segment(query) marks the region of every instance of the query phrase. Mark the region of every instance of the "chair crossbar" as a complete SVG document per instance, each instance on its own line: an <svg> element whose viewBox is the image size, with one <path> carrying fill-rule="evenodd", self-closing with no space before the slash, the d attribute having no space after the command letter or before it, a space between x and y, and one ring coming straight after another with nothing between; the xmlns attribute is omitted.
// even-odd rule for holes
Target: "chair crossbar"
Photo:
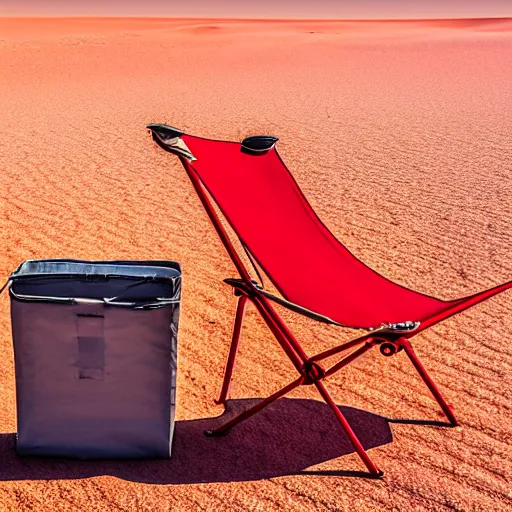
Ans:
<svg viewBox="0 0 512 512"><path fill-rule="evenodd" d="M358 358L363 355L374 347L376 343L373 339L370 339L365 342L363 346L357 349L327 370L326 369L325 376L327 377L337 372Z"/></svg>
<svg viewBox="0 0 512 512"><path fill-rule="evenodd" d="M319 361L323 360L332 356L346 351L359 345L372 338L372 336L375 331L364 335L355 339L351 340L336 347L327 350L317 354L308 359L311 361Z"/></svg>

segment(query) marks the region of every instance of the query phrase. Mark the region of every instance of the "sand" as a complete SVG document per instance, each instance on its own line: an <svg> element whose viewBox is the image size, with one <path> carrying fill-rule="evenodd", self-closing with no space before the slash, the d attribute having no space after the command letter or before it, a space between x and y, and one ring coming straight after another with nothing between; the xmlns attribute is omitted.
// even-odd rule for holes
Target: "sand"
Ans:
<svg viewBox="0 0 512 512"><path fill-rule="evenodd" d="M182 262L185 279L180 337L176 446L171 461L119 462L79 462L20 459L14 455L15 395L8 299L0 300L0 511L8 510L403 510L503 511L512 505L512 348L512 293L503 294L414 338L414 347L454 408L462 426L455 429L387 422L386 417L441 419L438 408L402 353L389 359L372 352L326 382L386 476L379 481L351 477L342 472L364 469L311 387L304 387L220 440L201 435L223 411L214 404L229 343L235 300L221 279L236 276L177 160L154 147L144 127L149 122L166 122L194 135L235 140L261 133L279 136L278 150L322 219L355 254L379 272L403 284L443 298L461 297L512 278L512 31L511 20L395 22L275 22L113 19L24 20L4 19L0 21L0 152L1 276L5 276L25 259L60 257L89 259L170 258ZM295 374L252 308L247 315L232 392L232 406L243 408L288 382ZM324 327L285 311L284 316L311 354L349 338L351 333L335 327Z"/></svg>

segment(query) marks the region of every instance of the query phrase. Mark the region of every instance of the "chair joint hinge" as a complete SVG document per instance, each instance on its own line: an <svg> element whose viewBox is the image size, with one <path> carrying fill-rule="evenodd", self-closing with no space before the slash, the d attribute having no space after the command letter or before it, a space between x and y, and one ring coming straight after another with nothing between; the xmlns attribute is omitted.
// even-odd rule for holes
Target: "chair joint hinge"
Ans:
<svg viewBox="0 0 512 512"><path fill-rule="evenodd" d="M326 372L324 368L316 362L312 361L306 361L302 368L301 373L304 379L303 385L311 385L318 381L322 380L325 376Z"/></svg>
<svg viewBox="0 0 512 512"><path fill-rule="evenodd" d="M396 339L386 338L374 338L375 344L379 345L379 349L382 355L386 357L392 356L401 351L403 348L400 338Z"/></svg>
<svg viewBox="0 0 512 512"><path fill-rule="evenodd" d="M411 332L415 330L419 327L421 323L416 321L407 321L398 323L390 324L383 324L382 328L385 327L385 332L390 332L399 334L402 333L407 333Z"/></svg>
<svg viewBox="0 0 512 512"><path fill-rule="evenodd" d="M231 286L232 286L234 295L238 297L244 295L250 297L254 295L254 290L253 292L254 285L253 283L249 283L242 279L238 278L226 278L223 282Z"/></svg>

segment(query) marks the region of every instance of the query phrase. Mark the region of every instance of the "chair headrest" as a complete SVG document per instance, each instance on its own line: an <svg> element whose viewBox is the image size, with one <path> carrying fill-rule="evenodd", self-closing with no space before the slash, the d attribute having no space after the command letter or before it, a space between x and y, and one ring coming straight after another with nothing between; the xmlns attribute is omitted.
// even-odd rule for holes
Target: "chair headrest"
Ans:
<svg viewBox="0 0 512 512"><path fill-rule="evenodd" d="M272 149L278 140L279 139L272 136L251 136L243 140L241 144L241 151L248 154L257 155L261 155L267 153L271 149Z"/></svg>

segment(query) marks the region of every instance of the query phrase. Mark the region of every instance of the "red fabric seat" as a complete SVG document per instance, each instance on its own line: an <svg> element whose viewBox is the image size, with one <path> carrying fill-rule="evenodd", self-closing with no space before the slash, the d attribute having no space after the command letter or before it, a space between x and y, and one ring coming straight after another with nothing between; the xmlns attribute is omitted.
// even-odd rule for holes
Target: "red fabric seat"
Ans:
<svg viewBox="0 0 512 512"><path fill-rule="evenodd" d="M197 160L191 164L235 231L285 298L306 308L326 316L346 326L370 328L386 323L399 323L407 321L422 321L459 302L447 302L421 294L394 283L375 272L359 260L337 240L316 215L275 150L256 156L242 152L240 143L220 142L184 135L181 137Z"/></svg>

